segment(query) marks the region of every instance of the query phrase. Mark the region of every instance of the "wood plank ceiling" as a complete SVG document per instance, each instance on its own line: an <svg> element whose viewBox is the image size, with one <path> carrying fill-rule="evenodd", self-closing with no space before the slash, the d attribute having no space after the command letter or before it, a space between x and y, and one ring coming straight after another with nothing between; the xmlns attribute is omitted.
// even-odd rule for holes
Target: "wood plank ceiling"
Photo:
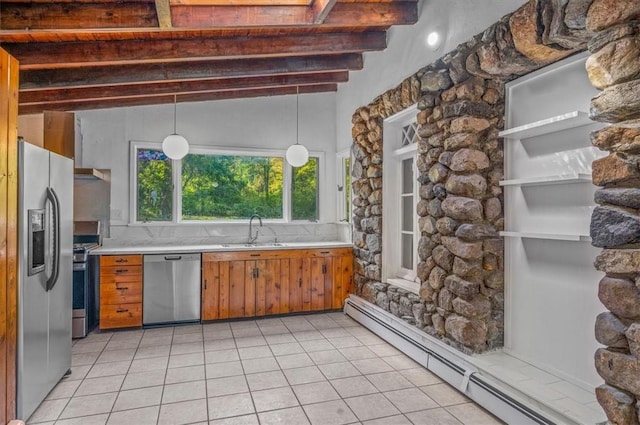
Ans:
<svg viewBox="0 0 640 425"><path fill-rule="evenodd" d="M20 61L19 110L21 114L36 113L46 110L75 110L170 103L176 98L178 102L279 95L286 94L337 91L337 84L348 80L349 72L363 68L362 52L386 49L386 31L390 26L412 24L417 21L417 0L0 0L0 46Z"/></svg>

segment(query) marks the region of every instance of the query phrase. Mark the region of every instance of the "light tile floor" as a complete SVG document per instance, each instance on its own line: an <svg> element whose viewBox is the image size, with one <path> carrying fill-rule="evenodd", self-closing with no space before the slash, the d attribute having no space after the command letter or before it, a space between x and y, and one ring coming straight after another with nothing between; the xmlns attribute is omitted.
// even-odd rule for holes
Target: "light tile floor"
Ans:
<svg viewBox="0 0 640 425"><path fill-rule="evenodd" d="M464 425L502 424L498 420L390 345L342 313L330 313L255 320L128 331L95 333L74 343L71 375L60 382L29 420L28 424L67 425L179 425L183 424L236 425L270 424L305 425L377 424Z"/></svg>
<svg viewBox="0 0 640 425"><path fill-rule="evenodd" d="M537 402L541 405L546 405L578 423L586 425L604 423L607 419L605 413L598 403L595 396L595 390L587 390L515 357L503 351L495 351L490 353L472 357L471 362L480 370L481 374L491 376L520 391Z"/></svg>

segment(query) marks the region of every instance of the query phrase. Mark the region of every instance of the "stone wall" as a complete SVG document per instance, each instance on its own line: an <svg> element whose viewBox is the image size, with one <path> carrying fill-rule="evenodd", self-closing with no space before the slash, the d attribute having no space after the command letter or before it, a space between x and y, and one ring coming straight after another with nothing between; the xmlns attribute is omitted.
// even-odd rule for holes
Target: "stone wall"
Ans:
<svg viewBox="0 0 640 425"><path fill-rule="evenodd" d="M358 295L412 324L467 353L480 352L501 346L503 342L503 313L504 293L503 244L497 233L503 226L502 193L498 183L502 178L503 147L497 133L503 126L504 104L504 83L584 49L591 35L585 28L586 14L591 1L577 0L531 0L478 35L375 99L368 105L360 108L353 114L353 199L354 209L355 277ZM417 272L422 286L418 295L381 282L382 254L382 131L384 119L414 104L418 104L419 135L417 164L420 174L420 199L417 210L421 235L418 251L420 259Z"/></svg>
<svg viewBox="0 0 640 425"><path fill-rule="evenodd" d="M605 248L595 261L597 269L607 274L599 283L599 298L608 311L599 315L595 327L597 340L607 347L598 350L595 355L596 369L606 383L596 389L596 394L611 423L619 425L637 425L640 420L640 167L640 2L636 0L620 1L606 1L594 0L586 17L587 27L596 34L589 43L590 56L587 62L587 69L591 83L603 91L591 101L591 118L612 125L592 134L592 144L610 154L593 163L593 183L602 187L595 193L595 200L599 205L593 212L591 226L592 245Z"/></svg>

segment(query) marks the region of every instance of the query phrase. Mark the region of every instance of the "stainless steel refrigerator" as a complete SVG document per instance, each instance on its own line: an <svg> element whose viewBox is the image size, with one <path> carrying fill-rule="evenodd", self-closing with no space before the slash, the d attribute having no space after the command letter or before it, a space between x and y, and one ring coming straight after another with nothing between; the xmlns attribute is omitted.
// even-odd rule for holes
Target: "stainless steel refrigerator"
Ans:
<svg viewBox="0 0 640 425"><path fill-rule="evenodd" d="M17 416L26 420L34 411L56 384L71 369L72 279L73 186L73 161L69 159L30 144L19 141L19 275L18 284L19 292L17 370Z"/></svg>

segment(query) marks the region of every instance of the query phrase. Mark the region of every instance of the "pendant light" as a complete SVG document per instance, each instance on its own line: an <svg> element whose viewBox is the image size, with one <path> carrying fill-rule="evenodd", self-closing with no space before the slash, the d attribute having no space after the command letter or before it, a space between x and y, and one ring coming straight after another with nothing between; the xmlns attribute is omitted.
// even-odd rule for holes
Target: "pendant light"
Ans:
<svg viewBox="0 0 640 425"><path fill-rule="evenodd" d="M286 159L289 164L294 167L300 167L304 165L308 162L309 154L307 148L299 143L299 88L297 85L296 90L296 143L290 146L289 147L286 152Z"/></svg>
<svg viewBox="0 0 640 425"><path fill-rule="evenodd" d="M162 143L162 149L165 155L171 159L176 160L180 160L188 153L189 149L189 145L187 141L184 137L176 133L177 101L177 97L178 96L174 95L174 132L166 137Z"/></svg>

